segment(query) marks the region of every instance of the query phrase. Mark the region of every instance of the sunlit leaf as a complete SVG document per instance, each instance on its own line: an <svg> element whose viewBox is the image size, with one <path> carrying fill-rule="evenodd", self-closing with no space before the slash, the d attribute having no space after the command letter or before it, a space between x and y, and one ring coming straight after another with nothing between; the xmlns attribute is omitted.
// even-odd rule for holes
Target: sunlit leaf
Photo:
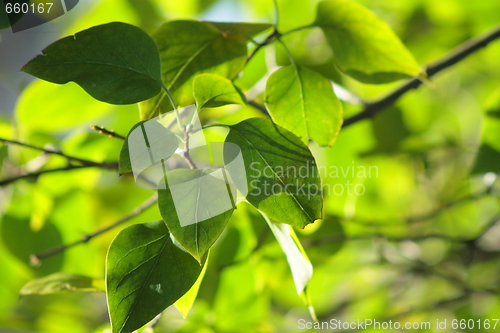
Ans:
<svg viewBox="0 0 500 333"><path fill-rule="evenodd" d="M201 262L208 250L218 238L224 229L234 209L235 195L226 183L221 169L211 172L207 169L201 170L178 169L167 173L165 185L158 189L160 213L169 230L184 248L196 259Z"/></svg>
<svg viewBox="0 0 500 333"><path fill-rule="evenodd" d="M246 98L242 93L230 80L220 76L211 74L202 74L195 77L193 85L194 96L198 109L209 107L217 107L229 104L246 104Z"/></svg>
<svg viewBox="0 0 500 333"><path fill-rule="evenodd" d="M267 219L266 220L287 258L295 283L297 294L301 295L311 278L313 273L313 267L303 252L303 249L299 248L291 234L293 231L288 224L274 223Z"/></svg>
<svg viewBox="0 0 500 333"><path fill-rule="evenodd" d="M342 114L342 105L335 95L331 82L317 73L294 64L275 71L268 79L266 89L266 105L274 121L295 134L307 144L310 138L315 141L321 146L333 146L343 121Z"/></svg>
<svg viewBox="0 0 500 333"><path fill-rule="evenodd" d="M254 35L270 27L264 24L217 23L182 20L168 22L162 25L152 36L159 48L161 56L163 81L172 94L176 103L181 106L186 106L194 103L193 90L193 80L196 75L204 73L214 74L233 80L243 68L246 62L247 50L247 40L248 36ZM171 110L172 107L165 93L162 92L153 98L140 104L141 120L149 119Z"/></svg>
<svg viewBox="0 0 500 333"><path fill-rule="evenodd" d="M185 319L187 317L196 299L200 287L206 272L208 264L205 264L198 278L194 284L188 292L177 301L174 304ZM207 255L206 263L209 259L209 256Z"/></svg>
<svg viewBox="0 0 500 333"><path fill-rule="evenodd" d="M61 272L30 281L20 290L20 295L28 295L37 294L41 295L65 292L104 292L105 290L103 280L96 279L85 276L66 273Z"/></svg>
<svg viewBox="0 0 500 333"><path fill-rule="evenodd" d="M335 62L342 72L362 82L369 83L382 83L422 74L419 65L397 36L385 22L362 5L350 0L327 0L319 3L315 24L322 29L334 53Z"/></svg>
<svg viewBox="0 0 500 333"><path fill-rule="evenodd" d="M34 131L48 133L58 132L72 128L85 123L94 122L108 114L114 107L114 106L97 101L75 84L71 83L63 86L55 85L46 81L36 80L29 84L20 96L16 108L16 118L23 133ZM79 101L76 105L74 101Z"/></svg>
<svg viewBox="0 0 500 333"><path fill-rule="evenodd" d="M109 249L106 266L106 279L108 303L113 333L122 332L129 333L143 326L167 307L171 305L186 293L194 285L203 267L186 252L175 244L163 221L156 221L144 224L134 225L121 231L114 240Z"/></svg>
<svg viewBox="0 0 500 333"><path fill-rule="evenodd" d="M259 118L252 118L231 126L226 141L239 145L244 160L248 189L247 199L251 204L264 213L273 221L285 223L302 228L322 217L322 194L319 173L314 158L306 145L294 134L268 120ZM231 174L234 179L238 178L239 174ZM229 161L232 156L225 156Z"/></svg>
<svg viewBox="0 0 500 333"><path fill-rule="evenodd" d="M23 67L23 71L44 80L59 84L63 84L73 81L80 85L85 91L98 100L113 104L133 104L152 97L159 93L162 84L160 68L161 64L157 47L152 39L142 30L134 26L119 22L115 22L96 26L59 40L50 45L43 50L43 54L36 57Z"/></svg>

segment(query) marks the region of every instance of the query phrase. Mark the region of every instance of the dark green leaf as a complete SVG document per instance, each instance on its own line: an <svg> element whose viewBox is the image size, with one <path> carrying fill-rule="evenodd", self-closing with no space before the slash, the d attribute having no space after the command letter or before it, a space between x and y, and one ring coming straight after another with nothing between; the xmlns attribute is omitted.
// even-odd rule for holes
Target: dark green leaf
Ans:
<svg viewBox="0 0 500 333"><path fill-rule="evenodd" d="M113 241L108 252L106 267L107 295L113 333L124 332L131 332L146 324L167 307L171 305L186 293L197 280L202 268L189 254L175 244L163 221L156 221L144 224L134 225L121 231Z"/></svg>
<svg viewBox="0 0 500 333"><path fill-rule="evenodd" d="M422 74L419 65L397 36L385 22L366 8L355 2L348 0L329 0L321 2L318 6L315 25L319 26L323 31L334 53L336 63L342 72L362 82L369 83L382 83Z"/></svg>
<svg viewBox="0 0 500 333"><path fill-rule="evenodd" d="M166 160L173 155L179 144L179 140L173 132L155 120L149 120L140 122L133 126L127 137L121 149L119 161L119 174L134 172L138 174L150 166L160 163L162 159Z"/></svg>
<svg viewBox="0 0 500 333"><path fill-rule="evenodd" d="M162 217L170 231L183 247L196 259L201 262L207 251L220 236L233 212L236 190L231 191L225 181L222 168L212 172L207 169L203 170L176 169L167 173L165 186L158 190L159 198L159 209Z"/></svg>
<svg viewBox="0 0 500 333"><path fill-rule="evenodd" d="M98 100L113 104L133 104L150 98L158 94L162 86L161 75L161 65L157 47L152 39L141 29L131 25L119 22L115 22L96 26L56 41L43 50L43 55L39 55L23 67L22 71L44 80L59 84L63 84L73 81L80 85L85 91Z"/></svg>
<svg viewBox="0 0 500 333"><path fill-rule="evenodd" d="M306 145L294 134L268 120L259 118L251 118L232 126L226 140L239 146L244 160L248 190L247 200L258 209L263 212L272 220L276 222L285 223L302 228L322 216L322 194L319 173L314 158ZM237 179L242 176L229 170L233 179ZM233 160L232 156L225 155L225 160Z"/></svg>
<svg viewBox="0 0 500 333"><path fill-rule="evenodd" d="M41 278L30 281L20 290L20 296L36 294L41 295L65 292L73 292L77 291L82 292L104 292L104 287L100 288L101 281L90 277L60 272ZM103 281L101 285L104 285Z"/></svg>
<svg viewBox="0 0 500 333"><path fill-rule="evenodd" d="M220 76L211 74L202 74L195 77L193 85L194 96L198 109L209 107L217 107L229 104L246 104L246 98L241 92L230 80Z"/></svg>
<svg viewBox="0 0 500 333"><path fill-rule="evenodd" d="M204 73L215 74L233 80L243 68L246 62L247 50L247 38L267 29L269 25L259 24L215 23L183 20L168 22L162 25L152 36L160 50L162 65L162 75L163 81L172 94L177 104L181 106L186 106L194 103L193 92L193 80L196 75ZM157 96L140 104L141 120L147 120L173 109L165 93L161 92Z"/></svg>
<svg viewBox="0 0 500 333"><path fill-rule="evenodd" d="M479 148L476 159L475 164L471 172L473 174L484 174L489 172L500 173L500 152L492 147L486 143L483 143Z"/></svg>
<svg viewBox="0 0 500 333"><path fill-rule="evenodd" d="M342 105L334 93L331 82L317 73L294 64L275 71L268 79L266 89L266 105L274 121L295 134L307 145L309 138L315 141L321 146L333 146L343 121L342 114Z"/></svg>

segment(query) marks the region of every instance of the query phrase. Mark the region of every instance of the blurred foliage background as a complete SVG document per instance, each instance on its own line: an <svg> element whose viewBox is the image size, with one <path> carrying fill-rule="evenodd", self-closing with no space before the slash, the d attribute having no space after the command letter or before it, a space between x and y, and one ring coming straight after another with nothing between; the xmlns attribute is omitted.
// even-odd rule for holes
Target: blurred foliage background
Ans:
<svg viewBox="0 0 500 333"><path fill-rule="evenodd" d="M500 317L500 259L499 186L496 175L500 170L500 42L493 43L443 72L415 91L410 91L394 105L374 119L362 121L342 130L333 149L312 148L326 185L325 219L297 232L314 266L314 276L308 288L319 319L325 321L335 318L344 321L371 319L410 322L461 319L492 319ZM109 327L104 293L73 293L19 298L19 290L29 280L59 271L103 278L106 250L118 229L43 261L39 267L30 266L30 254L73 241L122 217L153 194L135 185L133 179L95 168L48 174L0 188L0 332L106 332ZM298 319L311 320L306 307L296 293L286 259L261 217L251 207L242 205L234 214L225 232L213 249L199 297L186 320L173 307L166 310L155 329L160 332L299 332ZM66 154L96 161L116 161L122 143L88 129L93 122L124 135L140 119L136 105L116 106L95 101L73 83L61 86L37 80L26 85L28 78L0 65L2 88L17 96L13 110L4 102L0 115L0 137L62 149ZM362 0L358 1L386 20L422 65L432 63L466 40L494 28L500 21L499 0L404 0ZM275 22L275 11L271 0L192 0L176 1L154 0L98 0L84 4L54 22L48 33L61 37L101 23L121 21L137 25L150 33L165 20L185 18L224 21ZM401 84L365 85L336 72L331 54L320 30L310 29L286 36L285 41L299 62L316 70L356 96L366 100L379 98ZM66 159L20 147L0 145L0 180L42 168L63 167ZM288 61L284 51L273 44L253 58L236 84L261 102L265 74ZM316 0L278 0L280 31L285 31L313 22ZM205 110L202 121L232 124L260 113L250 106L231 106ZM127 224L159 220L159 212L153 207ZM344 103L346 116L357 113L362 106ZM2 33L0 51L6 55L5 41L15 37ZM53 40L30 50L33 56ZM18 33L18 44L31 33ZM483 331L476 328L459 331Z"/></svg>

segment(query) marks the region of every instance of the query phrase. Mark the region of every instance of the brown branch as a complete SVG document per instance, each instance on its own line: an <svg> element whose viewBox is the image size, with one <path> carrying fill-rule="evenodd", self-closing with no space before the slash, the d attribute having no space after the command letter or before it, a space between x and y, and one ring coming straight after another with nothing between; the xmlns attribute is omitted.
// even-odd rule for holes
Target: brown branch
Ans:
<svg viewBox="0 0 500 333"><path fill-rule="evenodd" d="M65 171L94 167L95 166L89 165L76 166L74 165L68 165L68 166L60 168L45 170L24 174L19 176L6 179L0 181L0 187L5 186L21 179L28 178L36 178L43 174L52 173L54 172Z"/></svg>
<svg viewBox="0 0 500 333"><path fill-rule="evenodd" d="M40 147L32 145L17 141L0 138L0 142L2 142L8 145L16 145L40 151L47 154L58 155L63 157L71 161L80 163L85 166L92 166L104 168L109 169L116 169L117 167L116 163L105 163L107 162L100 163L75 157L73 156L67 155L61 151L50 149Z"/></svg>
<svg viewBox="0 0 500 333"><path fill-rule="evenodd" d="M186 128L184 130L184 145L183 152L182 156L191 169L197 169L197 167L193 160L191 158L189 152L189 135L190 131Z"/></svg>
<svg viewBox="0 0 500 333"><path fill-rule="evenodd" d="M36 266L40 265L42 260L60 253L65 251L68 249L81 244L89 242L92 239L122 224L126 222L140 214L149 208L157 202L157 193L141 205L125 216L111 224L92 233L84 236L80 240L67 244L58 246L37 254L31 254L30 258L31 260L31 265Z"/></svg>
<svg viewBox="0 0 500 333"><path fill-rule="evenodd" d="M469 55L486 46L491 42L499 38L500 38L500 26L492 31L480 37L469 40L458 47L438 61L426 67L427 77L431 77L443 70L457 63L465 58ZM377 114L392 104L404 94L410 90L419 87L422 83L421 79L417 78L413 78L402 86L380 99L375 101L366 103L363 111L349 118L345 119L343 126L344 127L351 125L361 120L374 117Z"/></svg>
<svg viewBox="0 0 500 333"><path fill-rule="evenodd" d="M90 127L91 129L96 131L100 133L101 134L106 135L111 138L116 138L122 140L126 140L126 137L125 137L114 132L114 130L107 130L106 128L93 124L91 124Z"/></svg>

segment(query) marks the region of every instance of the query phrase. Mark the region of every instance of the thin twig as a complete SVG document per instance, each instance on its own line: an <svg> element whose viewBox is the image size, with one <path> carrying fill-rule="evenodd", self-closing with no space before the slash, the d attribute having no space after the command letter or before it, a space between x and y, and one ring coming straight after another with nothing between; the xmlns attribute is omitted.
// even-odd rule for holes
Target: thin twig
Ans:
<svg viewBox="0 0 500 333"><path fill-rule="evenodd" d="M189 135L190 131L186 129L184 131L184 145L183 152L182 156L191 169L197 169L197 167L193 160L191 158L189 152Z"/></svg>
<svg viewBox="0 0 500 333"><path fill-rule="evenodd" d="M146 210L157 202L157 193L141 205L125 216L113 223L88 235L84 235L80 240L64 245L61 245L37 254L32 254L30 257L31 261L31 265L36 266L40 265L42 260L60 253L80 244L87 243L92 239L122 224L137 216Z"/></svg>
<svg viewBox="0 0 500 333"><path fill-rule="evenodd" d="M37 150L43 152L47 154L58 155L63 157L71 161L80 163L85 166L92 166L104 168L109 169L116 169L117 167L116 163L108 163L106 162L100 163L75 157L73 156L67 155L61 151L43 148L25 143L17 141L0 138L0 142L2 142L8 145L16 145L25 147Z"/></svg>
<svg viewBox="0 0 500 333"><path fill-rule="evenodd" d="M101 134L109 136L111 138L116 138L122 140L126 140L126 137L123 136L116 133L115 132L114 130L107 130L106 128L102 127L99 126L95 124L91 124L90 127L91 129L96 131L100 133Z"/></svg>
<svg viewBox="0 0 500 333"><path fill-rule="evenodd" d="M258 44L257 46L250 55L247 60L248 63L256 54L261 48L271 43L280 38L282 34L275 28L275 29L272 34L267 37L262 43L256 43Z"/></svg>
<svg viewBox="0 0 500 333"><path fill-rule="evenodd" d="M249 101L248 100L248 105L250 105L262 112L264 114L268 116L270 116L265 106L253 100Z"/></svg>
<svg viewBox="0 0 500 333"><path fill-rule="evenodd" d="M84 165L80 166L72 165L68 165L68 166L60 168L45 170L29 173L14 177L6 179L0 181L0 187L5 186L21 179L30 178L36 178L43 174L52 173L54 172L65 171L80 169L94 167L93 165Z"/></svg>
<svg viewBox="0 0 500 333"><path fill-rule="evenodd" d="M491 42L499 38L500 38L500 26L483 36L472 39L464 43L438 61L432 64L427 66L426 72L428 77L432 77L439 72L457 63L465 58L469 55L486 46ZM413 78L403 85L379 100L366 103L365 107L363 111L345 120L342 127L346 127L364 119L371 118L394 103L397 99L410 90L419 87L422 83L421 79L417 78Z"/></svg>

